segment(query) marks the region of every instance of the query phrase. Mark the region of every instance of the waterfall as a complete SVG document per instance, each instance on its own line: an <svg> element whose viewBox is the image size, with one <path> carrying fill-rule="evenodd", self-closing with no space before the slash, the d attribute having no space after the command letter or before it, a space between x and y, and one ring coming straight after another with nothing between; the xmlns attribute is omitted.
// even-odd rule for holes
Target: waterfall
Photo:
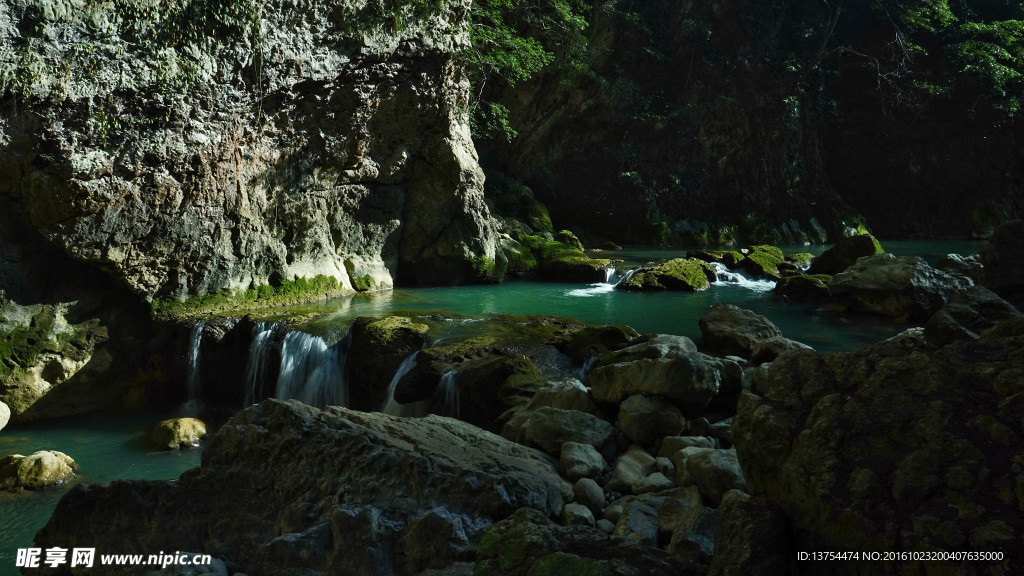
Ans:
<svg viewBox="0 0 1024 576"><path fill-rule="evenodd" d="M248 406L257 402L263 398L265 394L264 390L274 341L275 323L258 322L254 326L252 332L252 339L249 349L246 366L246 394L243 406Z"/></svg>
<svg viewBox="0 0 1024 576"><path fill-rule="evenodd" d="M328 346L322 338L299 331L292 331L285 336L281 352L281 368L278 378L275 396L279 399L296 399L313 406L320 407L331 405L347 406L347 387L344 371L346 355L351 334L334 346Z"/></svg>
<svg viewBox="0 0 1024 576"><path fill-rule="evenodd" d="M589 354L584 361L581 367L575 372L575 378L582 381L591 370L596 362L597 356L593 354Z"/></svg>
<svg viewBox="0 0 1024 576"><path fill-rule="evenodd" d="M631 277L634 271L631 269L620 275L617 269L613 266L605 267L605 278L604 282L593 283L588 285L588 287L569 290L566 294L569 296L584 297L588 297L611 292L615 289L615 286Z"/></svg>
<svg viewBox="0 0 1024 576"><path fill-rule="evenodd" d="M762 292L773 290L776 284L774 280L754 280L737 271L729 270L724 264L717 262L709 263L715 271L718 283L736 285L753 291Z"/></svg>
<svg viewBox="0 0 1024 576"><path fill-rule="evenodd" d="M200 321L193 325L190 332L188 350L186 380L186 387L187 397L184 406L182 407L183 415L195 415L198 410L198 401L200 389L200 352L204 323Z"/></svg>
<svg viewBox="0 0 1024 576"><path fill-rule="evenodd" d="M387 389L385 401L380 410L382 413L395 416L413 416L413 403L407 404L401 404L394 399L394 395L398 382L410 371L416 366L416 360L419 350L417 350L405 358L397 369L395 374L391 380Z"/></svg>
<svg viewBox="0 0 1024 576"><path fill-rule="evenodd" d="M459 370L450 370L443 375L434 396L435 413L445 416L455 418L459 418L459 394L456 379Z"/></svg>

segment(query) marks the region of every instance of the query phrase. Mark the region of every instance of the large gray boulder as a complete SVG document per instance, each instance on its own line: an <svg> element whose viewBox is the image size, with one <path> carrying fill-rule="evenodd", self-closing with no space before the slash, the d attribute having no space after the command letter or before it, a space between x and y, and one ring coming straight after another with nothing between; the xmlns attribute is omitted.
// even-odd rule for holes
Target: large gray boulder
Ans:
<svg viewBox="0 0 1024 576"><path fill-rule="evenodd" d="M844 271L855 263L859 258L884 253L883 249L879 242L870 234L858 234L840 240L833 246L812 261L808 274L813 275L823 274L834 275Z"/></svg>
<svg viewBox="0 0 1024 576"><path fill-rule="evenodd" d="M525 445L537 447L552 455L560 455L563 444L569 442L581 443L601 447L615 429L610 423L591 414L574 410L566 410L548 407L535 408L518 410L502 429L502 435L506 438Z"/></svg>
<svg viewBox="0 0 1024 576"><path fill-rule="evenodd" d="M845 271L833 277L829 284L829 289L832 299L854 311L885 315L901 321L925 321L957 293L966 289L972 284L970 279L960 276L953 276L932 267L920 257L910 256L897 257L890 254L879 254L863 258Z"/></svg>
<svg viewBox="0 0 1024 576"><path fill-rule="evenodd" d="M280 574L303 570L309 573L364 574L417 573L428 567L446 566L476 542L485 527L523 507L534 509L543 518L556 517L572 494L571 486L559 476L556 463L546 456L456 420L434 416L418 419L405 419L335 407L320 410L292 401L267 400L236 415L209 439L201 467L187 472L175 482L121 481L102 486L78 486L65 496L35 541L38 546L86 546L142 554L157 550L199 550L224 559L235 573Z"/></svg>
<svg viewBox="0 0 1024 576"><path fill-rule="evenodd" d="M724 354L734 355L750 359L758 343L765 340L782 337L781 331L769 320L763 316L731 304L716 303L709 307L698 322L703 336L702 343L703 348Z"/></svg>
<svg viewBox="0 0 1024 576"><path fill-rule="evenodd" d="M635 394L623 401L619 408L619 425L626 436L635 443L644 446L653 446L655 442L667 436L676 436L682 433L686 428L687 422L680 410L674 405L661 399L640 394Z"/></svg>
<svg viewBox="0 0 1024 576"><path fill-rule="evenodd" d="M957 340L977 340L981 332L1000 321L1024 317L1020 311L984 286L973 286L954 297L928 320L924 329L924 335L930 344L941 346Z"/></svg>

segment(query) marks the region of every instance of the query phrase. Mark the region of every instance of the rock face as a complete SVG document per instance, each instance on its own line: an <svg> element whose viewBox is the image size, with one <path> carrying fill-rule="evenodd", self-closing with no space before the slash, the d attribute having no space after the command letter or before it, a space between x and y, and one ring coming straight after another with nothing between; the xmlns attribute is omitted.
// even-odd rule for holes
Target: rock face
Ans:
<svg viewBox="0 0 1024 576"><path fill-rule="evenodd" d="M481 277L481 262L496 260L496 228L483 201L482 178L464 114L468 85L454 56L467 45L467 0L411 4L388 2L381 9L337 0L314 0L303 5L301 18L288 6L244 0L229 12L206 0L195 0L133 11L102 3L82 9L41 9L22 3L8 3L0 15L0 40L23 65L17 75L5 69L4 104L0 109L0 197L11 211L63 251L100 268L144 297L178 297L281 283L296 276L330 275L343 286L390 286L394 277L403 282L450 284Z"/></svg>
<svg viewBox="0 0 1024 576"><path fill-rule="evenodd" d="M38 451L26 457L19 454L11 455L0 459L0 491L16 491L21 489L38 490L64 483L73 478L78 470L78 466L73 459L61 452L53 451Z"/></svg>
<svg viewBox="0 0 1024 576"><path fill-rule="evenodd" d="M926 343L918 329L856 352L819 355L809 351L787 354L756 374L754 388L764 396L744 395L733 423L733 441L751 494L784 509L801 546L825 550L930 551L1003 550L1003 561L965 568L964 575L1024 572L1024 560L1016 553L1024 531L1020 441L1024 411L1024 321L1017 319L998 323L975 339L958 340L939 348ZM904 574L921 568L912 562L887 562L874 564L836 563L829 568L833 574ZM929 562L929 571L943 569L956 574L960 563Z"/></svg>
<svg viewBox="0 0 1024 576"><path fill-rule="evenodd" d="M971 279L959 276L953 276L933 268L922 259L914 256L897 257L890 254L877 254L859 260L845 271L833 277L829 284L829 290L832 298L853 310L885 315L898 319L914 321L925 321L956 294L971 285Z"/></svg>
<svg viewBox="0 0 1024 576"><path fill-rule="evenodd" d="M572 494L571 486L558 475L556 463L537 452L454 420L433 416L421 419L401 419L331 407L322 411L298 403L268 400L239 413L209 439L201 467L185 473L177 482L118 481L106 486L80 486L64 497L47 526L37 536L37 545L116 547L122 550L203 550L226 561L232 572L267 574L306 572L341 574L414 574L431 567L444 567L467 554L485 527L522 507L535 509L540 518L556 517ZM84 513L96 520L86 525L79 521Z"/></svg>

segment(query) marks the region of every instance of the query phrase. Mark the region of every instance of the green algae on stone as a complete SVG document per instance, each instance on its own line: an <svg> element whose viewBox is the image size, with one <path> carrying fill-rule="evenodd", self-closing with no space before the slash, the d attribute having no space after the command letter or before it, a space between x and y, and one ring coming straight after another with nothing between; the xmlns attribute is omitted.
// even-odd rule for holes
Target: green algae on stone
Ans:
<svg viewBox="0 0 1024 576"><path fill-rule="evenodd" d="M861 257L884 253L884 250L878 240L869 234L859 234L839 241L832 247L814 259L808 272L812 274L827 274L834 275L844 271L851 266Z"/></svg>
<svg viewBox="0 0 1024 576"><path fill-rule="evenodd" d="M243 291L231 291L193 296L183 300L171 299L154 299L151 305L154 317L179 317L186 318L211 313L238 310L248 310L309 302L341 296L350 293L334 276L318 275L309 279L297 276L291 281L283 281L280 286L263 285Z"/></svg>
<svg viewBox="0 0 1024 576"><path fill-rule="evenodd" d="M728 268L733 269L738 267L745 256L737 251L719 251L697 250L690 250L686 253L688 258L695 258L709 263L714 262L718 262L723 264Z"/></svg>
<svg viewBox="0 0 1024 576"><path fill-rule="evenodd" d="M617 288L625 290L671 290L698 291L707 289L715 277L715 271L709 264L701 260L695 259L676 258L662 264L642 267L626 280L618 284Z"/></svg>
<svg viewBox="0 0 1024 576"><path fill-rule="evenodd" d="M757 245L751 247L741 264L744 270L755 277L762 278L766 277L776 279L780 277L778 266L785 261L781 249L774 246L766 245Z"/></svg>

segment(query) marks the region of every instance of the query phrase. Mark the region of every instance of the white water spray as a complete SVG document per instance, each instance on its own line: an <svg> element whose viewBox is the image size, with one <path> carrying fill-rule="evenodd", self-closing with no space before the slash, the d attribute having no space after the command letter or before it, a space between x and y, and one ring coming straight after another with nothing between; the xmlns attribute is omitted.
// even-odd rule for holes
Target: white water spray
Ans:
<svg viewBox="0 0 1024 576"><path fill-rule="evenodd" d="M416 360L419 349L408 356L403 360L389 384L386 394L386 398L380 410L382 413L395 416L413 416L413 403L407 404L403 404L398 402L394 399L394 395L398 382L410 371L416 366Z"/></svg>
<svg viewBox="0 0 1024 576"><path fill-rule="evenodd" d="M348 337L335 346L328 346L322 338L299 331L292 331L285 336L281 353L281 367L277 383L275 397L279 399L296 399L312 406L321 407L332 405L346 406L348 399L347 387L344 374L345 358L348 346Z"/></svg>
<svg viewBox="0 0 1024 576"><path fill-rule="evenodd" d="M773 290L776 284L774 280L758 280L752 279L737 271L730 270L723 264L719 262L709 263L716 272L717 283L735 285L757 292L764 292Z"/></svg>
<svg viewBox="0 0 1024 576"><path fill-rule="evenodd" d="M275 330L275 324L263 322L259 322L254 325L252 332L252 339L247 357L246 372L246 394L243 406L248 406L255 403L261 399L264 381L267 377L268 366L272 350L273 337Z"/></svg>

